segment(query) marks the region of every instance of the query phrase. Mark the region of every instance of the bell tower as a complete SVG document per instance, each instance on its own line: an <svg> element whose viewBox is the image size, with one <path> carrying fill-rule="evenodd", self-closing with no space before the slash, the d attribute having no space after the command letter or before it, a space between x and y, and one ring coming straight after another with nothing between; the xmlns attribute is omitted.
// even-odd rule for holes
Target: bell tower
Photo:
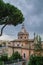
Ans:
<svg viewBox="0 0 43 65"><path fill-rule="evenodd" d="M23 22L21 30L18 34L18 39L25 39L25 40L29 38L29 35L25 28L24 24Z"/></svg>

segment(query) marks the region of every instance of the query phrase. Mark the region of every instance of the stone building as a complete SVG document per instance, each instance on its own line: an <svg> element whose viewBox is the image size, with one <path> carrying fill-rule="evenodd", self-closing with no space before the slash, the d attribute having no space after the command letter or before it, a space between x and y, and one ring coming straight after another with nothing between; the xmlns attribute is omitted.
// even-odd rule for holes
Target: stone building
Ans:
<svg viewBox="0 0 43 65"><path fill-rule="evenodd" d="M26 30L24 25L23 24L20 32L18 32L18 38L12 41L7 41L6 43L6 47L7 51L6 52L8 55L9 56L13 55L11 54L17 51L21 54L23 59L29 59L30 55L34 54L34 45L35 37L34 35L34 39L29 39L29 34ZM42 42L42 48L43 46L43 40ZM42 54L43 56L43 52L42 50Z"/></svg>

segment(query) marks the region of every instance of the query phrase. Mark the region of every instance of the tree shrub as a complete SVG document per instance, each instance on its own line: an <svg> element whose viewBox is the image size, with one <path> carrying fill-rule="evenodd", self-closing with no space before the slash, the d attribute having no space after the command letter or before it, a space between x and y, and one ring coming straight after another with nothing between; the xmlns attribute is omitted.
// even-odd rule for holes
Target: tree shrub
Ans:
<svg viewBox="0 0 43 65"><path fill-rule="evenodd" d="M30 59L28 63L28 65L43 65L43 56L38 56L32 55L31 54Z"/></svg>
<svg viewBox="0 0 43 65"><path fill-rule="evenodd" d="M9 58L13 60L22 59L22 56L17 52L16 52L13 54L11 54L13 55Z"/></svg>

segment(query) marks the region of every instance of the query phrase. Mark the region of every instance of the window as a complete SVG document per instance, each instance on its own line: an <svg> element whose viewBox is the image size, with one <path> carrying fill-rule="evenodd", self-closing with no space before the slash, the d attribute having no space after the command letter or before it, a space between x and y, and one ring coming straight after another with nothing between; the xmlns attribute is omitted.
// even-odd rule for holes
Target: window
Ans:
<svg viewBox="0 0 43 65"><path fill-rule="evenodd" d="M26 57L24 52L24 59Z"/></svg>
<svg viewBox="0 0 43 65"><path fill-rule="evenodd" d="M26 37L25 38L26 40Z"/></svg>
<svg viewBox="0 0 43 65"><path fill-rule="evenodd" d="M22 40L22 37L21 38Z"/></svg>
<svg viewBox="0 0 43 65"><path fill-rule="evenodd" d="M16 45L19 46L19 44Z"/></svg>

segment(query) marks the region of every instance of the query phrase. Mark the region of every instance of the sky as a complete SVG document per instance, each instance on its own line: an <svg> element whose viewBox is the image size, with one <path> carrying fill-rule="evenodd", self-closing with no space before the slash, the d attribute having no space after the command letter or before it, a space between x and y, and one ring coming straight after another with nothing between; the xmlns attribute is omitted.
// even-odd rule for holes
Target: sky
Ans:
<svg viewBox="0 0 43 65"><path fill-rule="evenodd" d="M30 38L33 38L34 36L34 31L35 33L40 35L43 41L43 0L4 0L4 2L9 3L15 6L22 11L23 14L25 19L24 22L25 27L29 34L30 34ZM9 26L7 26L4 28L2 37L0 37L1 40L4 36L6 38L7 36L10 40L12 38L13 39L17 38L17 35L20 30L21 30L22 24L20 25L18 25L15 27L11 25ZM3 26L0 26L0 30L1 28Z"/></svg>

